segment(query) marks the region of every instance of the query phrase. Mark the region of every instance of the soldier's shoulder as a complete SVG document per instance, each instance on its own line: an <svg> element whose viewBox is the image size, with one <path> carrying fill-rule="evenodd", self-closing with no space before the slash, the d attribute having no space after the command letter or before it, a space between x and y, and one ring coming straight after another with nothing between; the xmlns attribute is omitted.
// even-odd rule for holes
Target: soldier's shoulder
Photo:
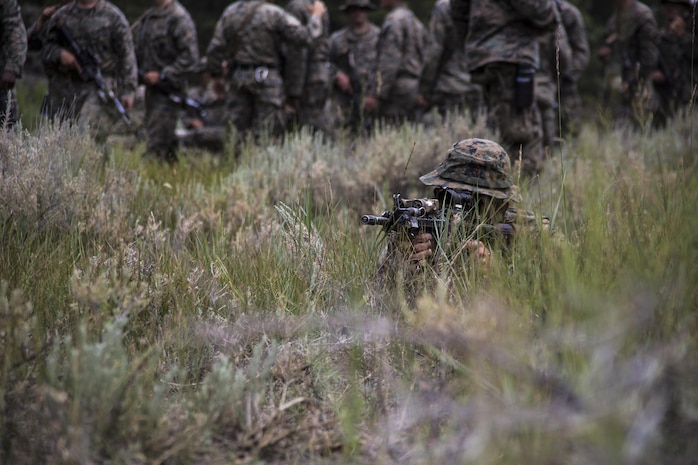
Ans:
<svg viewBox="0 0 698 465"><path fill-rule="evenodd" d="M176 0L174 1L173 2L173 14L177 15L179 17L187 18L191 18L190 12L178 1Z"/></svg>
<svg viewBox="0 0 698 465"><path fill-rule="evenodd" d="M106 0L101 0L96 7L102 14L121 19L125 20L125 16L121 10L114 4Z"/></svg>
<svg viewBox="0 0 698 465"><path fill-rule="evenodd" d="M546 231L551 229L551 223L549 217L538 215L533 212L525 210L521 210L513 207L506 211L504 219L504 223L531 229L534 231Z"/></svg>
<svg viewBox="0 0 698 465"><path fill-rule="evenodd" d="M438 0L435 5L434 8L434 12L445 13L450 13L451 7L451 0Z"/></svg>
<svg viewBox="0 0 698 465"><path fill-rule="evenodd" d="M657 23L656 22L653 12L650 7L643 3L638 1L634 2L634 13L636 21Z"/></svg>
<svg viewBox="0 0 698 465"><path fill-rule="evenodd" d="M567 24L573 22L583 22L583 17L580 10L574 5L566 0L562 0L559 4L563 23Z"/></svg>

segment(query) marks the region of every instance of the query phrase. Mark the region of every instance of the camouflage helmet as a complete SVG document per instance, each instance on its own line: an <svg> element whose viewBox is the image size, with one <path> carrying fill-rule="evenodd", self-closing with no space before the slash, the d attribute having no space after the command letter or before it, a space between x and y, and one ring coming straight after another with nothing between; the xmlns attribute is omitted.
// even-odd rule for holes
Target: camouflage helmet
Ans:
<svg viewBox="0 0 698 465"><path fill-rule="evenodd" d="M370 10L374 10L377 8L372 4L371 0L346 0L345 4L339 7L340 11L346 11L350 8L363 9Z"/></svg>
<svg viewBox="0 0 698 465"><path fill-rule="evenodd" d="M495 198L517 202L521 200L517 187L513 184L511 164L508 154L499 144L490 140L473 138L460 141L454 144L447 154L447 158L433 171L424 175L420 179L425 185L465 190L490 196Z"/></svg>

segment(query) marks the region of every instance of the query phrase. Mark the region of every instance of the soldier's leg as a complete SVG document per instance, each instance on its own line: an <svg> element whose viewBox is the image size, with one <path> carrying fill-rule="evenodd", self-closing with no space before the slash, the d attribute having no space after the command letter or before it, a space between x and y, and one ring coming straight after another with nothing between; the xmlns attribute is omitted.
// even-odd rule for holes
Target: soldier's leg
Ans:
<svg viewBox="0 0 698 465"><path fill-rule="evenodd" d="M236 129L236 141L238 142L244 139L247 133L252 127L253 101L252 97L245 87L244 82L237 78L235 75L231 83L226 102L225 117L222 123L223 127L228 128L230 124Z"/></svg>
<svg viewBox="0 0 698 465"><path fill-rule="evenodd" d="M147 144L147 151L159 159L171 163L177 162L177 155L178 143L175 133L176 126L179 113L179 108L170 102L167 96L156 90L148 88L145 96L146 112L145 120Z"/></svg>
<svg viewBox="0 0 698 465"><path fill-rule="evenodd" d="M301 104L300 121L301 125L307 125L316 130L322 131L326 133L330 132L332 128L328 123L328 114L327 103L329 92L326 83L320 82L313 85L306 86Z"/></svg>
<svg viewBox="0 0 698 465"><path fill-rule="evenodd" d="M79 122L89 125L91 135L99 142L104 142L108 136L116 134L124 134L128 132L128 128L110 101L103 102L96 91L90 90L89 94L80 109L78 118Z"/></svg>
<svg viewBox="0 0 698 465"><path fill-rule="evenodd" d="M524 171L530 175L534 175L541 169L543 156L542 141L542 125L540 112L534 101L532 88L528 105L519 107L515 103L515 88L518 65L507 63L493 63L484 66L471 74L474 83L482 85L488 113L488 126L499 131L502 139L502 144L508 152L514 163L521 155Z"/></svg>
<svg viewBox="0 0 698 465"><path fill-rule="evenodd" d="M561 86L561 108L563 133L566 137L568 135L575 137L579 134L582 106L576 83L567 79L563 79Z"/></svg>
<svg viewBox="0 0 698 465"><path fill-rule="evenodd" d="M255 96L252 120L257 136L264 132L273 135L281 134L285 128L285 115L283 110L284 92L283 80L277 70L270 70L265 80L257 85L258 91Z"/></svg>
<svg viewBox="0 0 698 465"><path fill-rule="evenodd" d="M542 144L546 153L552 147L553 141L558 136L557 125L557 120L556 87L549 77L543 77L536 80L535 90L536 94L536 103L541 113L542 123Z"/></svg>

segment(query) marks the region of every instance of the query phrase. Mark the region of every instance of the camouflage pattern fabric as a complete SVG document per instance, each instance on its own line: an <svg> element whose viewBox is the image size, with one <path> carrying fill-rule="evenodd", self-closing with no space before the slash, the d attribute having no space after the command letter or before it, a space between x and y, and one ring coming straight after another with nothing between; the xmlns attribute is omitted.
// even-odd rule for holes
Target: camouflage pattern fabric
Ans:
<svg viewBox="0 0 698 465"><path fill-rule="evenodd" d="M158 72L161 79L181 91L185 91L186 83L184 73L192 71L199 60L198 46L195 26L187 10L176 0L162 6L150 8L132 27L135 44L135 50L140 73ZM175 160L178 146L175 131L180 111L179 106L171 102L166 95L154 88L146 87L146 113L145 120L148 152L161 159Z"/></svg>
<svg viewBox="0 0 698 465"><path fill-rule="evenodd" d="M297 116L299 125L308 125L316 129L328 131L326 106L330 88L329 41L329 16L326 12L321 20L322 28L322 34L306 47L286 47L285 52L286 62L284 72L285 88L287 97L300 99L300 112ZM307 25L311 17L308 7L313 5L313 0L291 0L286 7L286 11L298 19L303 25Z"/></svg>
<svg viewBox="0 0 698 465"><path fill-rule="evenodd" d="M438 0L432 12L429 26L430 40L426 53L425 62L420 81L420 92L432 106L436 107L442 115L448 112L454 112L463 110L467 107L472 114L477 114L482 103L481 88L471 82L465 55L465 47L456 45L456 36L450 9L450 0Z"/></svg>
<svg viewBox="0 0 698 465"><path fill-rule="evenodd" d="M698 77L698 47L696 43L693 28L694 6L689 3L685 3L683 16L686 32L680 37L666 25L660 31L659 49L661 58L669 75L666 84L656 87L661 96L663 110L668 118L681 108L689 105L694 92L694 87Z"/></svg>
<svg viewBox="0 0 698 465"><path fill-rule="evenodd" d="M456 29L466 41L466 56L469 70L471 71L493 62L503 62L529 65L538 68L539 64L538 41L530 39L537 37L543 30L555 27L556 13L555 0L518 0L514 2L507 0L452 0L452 15Z"/></svg>
<svg viewBox="0 0 698 465"><path fill-rule="evenodd" d="M368 30L362 34L356 34L351 27L346 27L332 34L329 43L330 50L329 54L332 67L332 76L336 75L336 71L342 71L348 76L355 75L360 84L361 88L352 90L359 93L357 99L336 89L332 94L331 119L337 121L341 125L358 125L361 121L352 121L352 115L358 113L360 117L364 117L361 113L364 108L359 108L357 113L352 109L355 102L362 103L371 74L375 68L377 56L377 47L380 31L380 27L370 23Z"/></svg>
<svg viewBox="0 0 698 465"><path fill-rule="evenodd" d="M406 6L402 5L391 10L386 17L382 26L378 42L376 67L367 94L377 97L380 102L380 116L388 120L395 120L404 118L416 119L417 99L419 87L419 79L422 71L428 38L426 29L412 12Z"/></svg>
<svg viewBox="0 0 698 465"><path fill-rule="evenodd" d="M228 127L224 124L226 116L226 101L229 89L222 83L222 92L218 92L213 88L217 85L213 79L206 87L198 86L189 90L188 96L201 103L206 110L206 118L202 121L203 127L195 128L192 121L200 119L200 115L187 112L183 114L183 122L185 129L179 139L184 146L191 147L199 147L215 152L219 152L223 150ZM221 82L223 78L218 78Z"/></svg>
<svg viewBox="0 0 698 465"><path fill-rule="evenodd" d="M83 81L77 72L64 69L60 64L61 47L53 27L63 22L82 49L92 49L102 62L102 73L108 86L112 88L119 97L127 96L133 97L137 82L137 71L131 31L128 23L121 11L106 0L99 0L94 7L87 9L79 8L75 2L62 7L54 14L46 25L47 33L44 49L44 61L49 79L49 91L48 108L50 117L58 116L65 119L73 119L79 117L92 126L94 134L99 138L125 128L117 113L111 106L100 102L94 82Z"/></svg>
<svg viewBox="0 0 698 465"><path fill-rule="evenodd" d="M658 108L658 101L649 78L650 73L656 69L658 62L658 49L657 45L659 38L656 22L650 8L637 0L633 0L628 7L613 14L607 24L605 34L605 44L612 47L612 60L621 71L621 78L623 83L621 108L618 109L620 117L628 117L635 121L640 122L645 119Z"/></svg>
<svg viewBox="0 0 698 465"><path fill-rule="evenodd" d="M582 105L578 91L577 84L582 73L588 65L590 57L590 50L583 18L581 12L567 0L559 0L561 20L571 48L571 60L570 65L562 75L561 87L562 119L563 133L569 132L573 135L577 135L579 129Z"/></svg>
<svg viewBox="0 0 698 465"><path fill-rule="evenodd" d="M17 77L21 77L27 51L26 32L21 16L20 9L16 0L0 0L0 72L10 72ZM11 126L17 122L17 105L14 88L8 89L0 87L0 126L6 125Z"/></svg>
<svg viewBox="0 0 698 465"><path fill-rule="evenodd" d="M536 95L536 102L540 109L542 121L542 141L544 149L552 146L554 140L560 136L559 123L558 84L571 66L571 59L572 53L566 31L561 23L556 29L538 36L540 56L540 68L536 75L535 89Z"/></svg>
<svg viewBox="0 0 698 465"><path fill-rule="evenodd" d="M257 134L264 128L276 132L282 130L285 124L285 118L283 110L284 96L284 83L279 70L280 64L281 44L286 42L298 46L309 46L313 38L322 34L322 26L317 18L313 17L306 27L300 21L277 6L265 2L257 7L258 0L242 0L232 4L226 9L216 25L213 37L207 50L207 69L215 76L220 75L224 61L229 61L231 70L230 79L230 93L227 105L227 119L237 128L240 136L250 130ZM251 9L257 8L247 25L237 38L238 30Z"/></svg>
<svg viewBox="0 0 698 465"><path fill-rule="evenodd" d="M542 139L542 124L540 111L532 98L529 106L514 106L516 94L514 88L519 67L540 68L538 37L546 31L554 30L560 18L553 0L520 0L513 2L506 0L452 0L452 14L455 26L465 41L466 57L472 81L482 86L487 113L488 126L500 132L505 147L513 159L518 159L518 154L522 150L523 167L528 174L533 174L540 170L543 156Z"/></svg>

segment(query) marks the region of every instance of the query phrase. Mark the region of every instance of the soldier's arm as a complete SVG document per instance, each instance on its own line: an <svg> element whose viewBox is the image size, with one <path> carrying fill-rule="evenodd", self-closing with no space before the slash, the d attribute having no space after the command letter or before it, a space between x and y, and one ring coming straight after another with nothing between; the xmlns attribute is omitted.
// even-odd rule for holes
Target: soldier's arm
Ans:
<svg viewBox="0 0 698 465"><path fill-rule="evenodd" d="M227 53L229 46L226 37L226 31L230 26L233 6L227 8L219 19L215 27L213 36L207 48L206 54L207 60L207 69L212 76L221 76L223 69L223 62L228 58Z"/></svg>
<svg viewBox="0 0 698 465"><path fill-rule="evenodd" d="M383 26L378 44L378 50L375 75L369 94L380 99L388 99L396 79L399 68L402 61L403 37L402 31L399 24L392 24Z"/></svg>
<svg viewBox="0 0 698 465"><path fill-rule="evenodd" d="M571 65L567 73L564 77L576 82L580 78L581 74L588 65L590 57L590 51L583 18L578 9L567 2L562 11L562 20L565 28L572 52Z"/></svg>
<svg viewBox="0 0 698 465"><path fill-rule="evenodd" d="M447 41L453 40L452 33L452 24L449 12L437 6L433 10L429 25L429 39L427 43L424 65L420 79L420 93L428 99L430 94L434 87L438 78L439 69L441 66L443 54L446 53L446 49Z"/></svg>
<svg viewBox="0 0 698 465"><path fill-rule="evenodd" d="M174 80L180 79L184 73L191 71L198 62L199 58L199 54L196 31L194 23L189 15L183 15L177 18L177 22L173 32L176 48L178 52L175 61L161 70L161 74Z"/></svg>
<svg viewBox="0 0 698 465"><path fill-rule="evenodd" d="M132 98L137 86L137 67L132 34L128 23L123 14L118 14L113 21L112 39L117 57L120 65L117 70L117 74L121 87L122 98Z"/></svg>
<svg viewBox="0 0 698 465"><path fill-rule="evenodd" d="M16 77L20 77L22 73L27 51L27 41L26 30L23 22L18 4L15 0L7 0L2 2L0 14L0 29L2 32L0 43L2 55L5 60L5 66L2 73L12 73Z"/></svg>
<svg viewBox="0 0 698 465"><path fill-rule="evenodd" d="M659 56L659 50L657 45L659 41L659 34L656 23L652 15L648 15L643 18L636 32L638 40L638 59L640 66L640 78L647 78L651 72L657 68Z"/></svg>
<svg viewBox="0 0 698 465"><path fill-rule="evenodd" d="M561 76L565 76L569 75L570 70L573 66L572 61L572 50L566 30L560 22L555 33L557 51L559 63L559 71Z"/></svg>
<svg viewBox="0 0 698 465"><path fill-rule="evenodd" d="M286 47L286 63L284 79L286 95L290 97L296 98L301 96L306 80L309 51L307 46ZM303 26L307 26L310 14L306 8L306 0L296 0L290 2L287 7L286 11L300 22Z"/></svg>
<svg viewBox="0 0 698 465"><path fill-rule="evenodd" d="M458 46L464 45L468 30L470 11L470 0L451 0L450 4L451 6L451 14L455 34L456 44Z"/></svg>
<svg viewBox="0 0 698 465"><path fill-rule="evenodd" d="M511 7L527 20L535 26L542 28L552 27L556 20L556 13L555 0L517 0L510 3Z"/></svg>

